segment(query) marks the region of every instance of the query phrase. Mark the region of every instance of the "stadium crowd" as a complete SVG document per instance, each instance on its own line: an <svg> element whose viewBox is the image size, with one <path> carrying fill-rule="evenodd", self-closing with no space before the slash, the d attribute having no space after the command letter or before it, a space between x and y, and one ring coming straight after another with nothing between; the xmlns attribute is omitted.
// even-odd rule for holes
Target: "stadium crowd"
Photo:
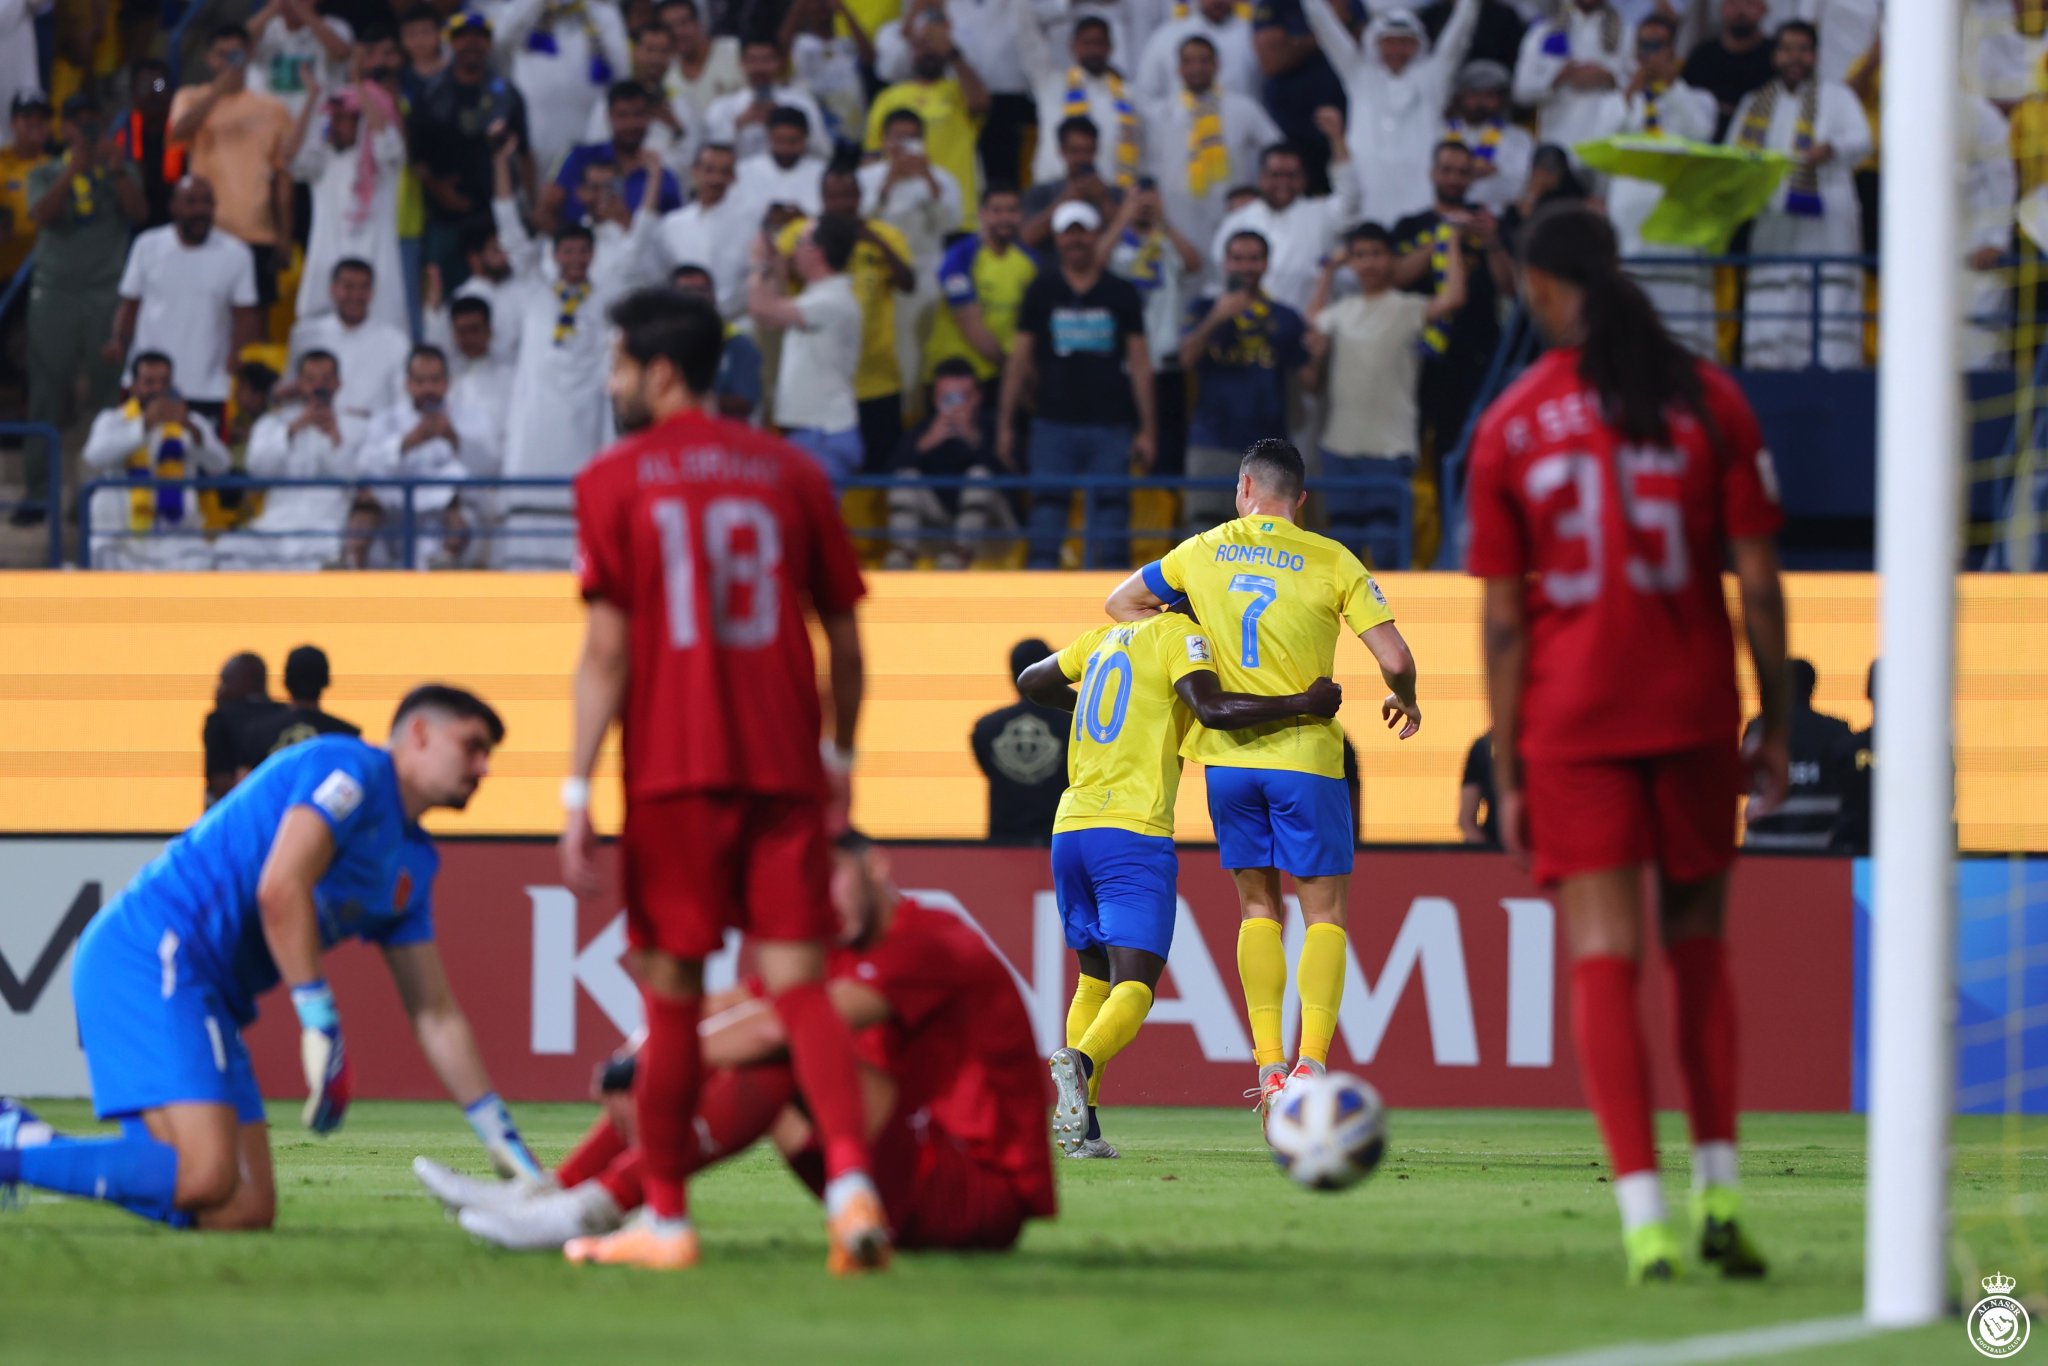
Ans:
<svg viewBox="0 0 2048 1366"><path fill-rule="evenodd" d="M1126 535L1142 524L1162 535L1227 516L1225 493L1194 488L1154 506L1114 483L1127 474L1227 476L1250 441L1287 432L1335 486L1317 502L1320 523L1383 569L1434 560L1442 463L1457 447L1512 308L1515 230L1541 202L1574 195L1606 205L1657 304L1692 346L1748 368L1860 367L1875 213L1879 0L1432 0L1413 9L1354 0L592 0L190 0L0 1L1 275L26 274L26 301L3 318L26 370L27 418L83 435L70 481L30 442L15 526L34 526L85 480L107 481L88 509L94 565L131 568L566 567L571 547L567 481L611 439L606 307L638 284L670 280L714 298L731 331L717 396L725 415L779 427L834 474L889 477L849 500L887 565L1127 563ZM1997 314L2010 285L1997 270L2044 196L2048 3L1981 0L1971 20L1968 283L1978 317ZM1644 237L1660 186L1590 171L1576 149L1620 133L1784 152L1794 166L1735 247L1773 259L1743 273ZM327 484L201 491L157 481L229 473ZM1998 328L1975 329L1976 362L1994 362Z"/></svg>

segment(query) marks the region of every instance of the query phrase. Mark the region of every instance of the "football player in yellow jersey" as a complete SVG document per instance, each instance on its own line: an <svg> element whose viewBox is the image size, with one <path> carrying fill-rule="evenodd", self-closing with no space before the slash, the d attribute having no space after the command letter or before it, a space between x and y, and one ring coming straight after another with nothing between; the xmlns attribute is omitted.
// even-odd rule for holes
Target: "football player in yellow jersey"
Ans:
<svg viewBox="0 0 2048 1366"><path fill-rule="evenodd" d="M1051 853L1055 887L1069 947L1077 953L1081 971L1067 1021L1067 1044L1049 1059L1058 1094L1052 1136L1069 1157L1115 1157L1117 1152L1102 1139L1095 1108L1103 1067L1136 1036L1149 1008L1170 947L1176 912L1177 861L1172 835L1183 743L1196 722L1225 729L1279 723L1303 716L1331 719L1342 703L1341 688L1320 676L1289 696L1261 696L1223 691L1203 628L1182 614L1160 612L1141 622L1101 626L1023 671L1017 683L1026 698L1076 714L1068 749L1069 784L1056 816Z"/></svg>
<svg viewBox="0 0 2048 1366"><path fill-rule="evenodd" d="M1344 982L1348 890L1356 830L1343 777L1341 728L1323 716L1300 716L1257 724L1203 722L1181 751L1207 765L1208 800L1223 865L1232 872L1242 907L1238 959L1259 1076L1255 1092L1263 1115L1290 1077L1280 1025L1286 980L1281 872L1293 876L1307 928L1296 976L1302 1008L1296 1074L1324 1071ZM1336 541L1301 529L1296 520L1306 496L1304 461L1291 443L1271 438L1252 445L1241 464L1234 520L1184 542L1119 585L1106 604L1112 619L1142 621L1184 597L1210 634L1222 683L1236 692L1283 696L1332 671L1338 637L1348 627L1371 649L1391 693L1382 702L1382 717L1405 741L1420 730L1416 665L1381 591L1355 555Z"/></svg>

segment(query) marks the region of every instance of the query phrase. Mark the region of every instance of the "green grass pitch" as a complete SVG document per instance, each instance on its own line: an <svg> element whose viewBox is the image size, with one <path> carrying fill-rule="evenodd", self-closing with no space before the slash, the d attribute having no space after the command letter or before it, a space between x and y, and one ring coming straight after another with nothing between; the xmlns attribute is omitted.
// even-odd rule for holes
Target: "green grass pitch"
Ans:
<svg viewBox="0 0 2048 1366"><path fill-rule="evenodd" d="M1857 1312L1864 1210L1861 1118L1763 1115L1745 1121L1745 1187L1774 1274L1763 1284L1729 1284L1698 1274L1673 1287L1624 1288L1615 1215L1591 1121L1568 1112L1395 1112L1389 1160L1364 1187L1332 1196L1297 1191L1271 1168L1249 1112L1141 1110L1110 1112L1123 1161L1061 1164L1061 1217L1033 1227L1011 1256L902 1256L888 1276L838 1284L826 1278L817 1209L765 1151L712 1171L693 1188L705 1264L686 1276L574 1268L549 1255L506 1255L472 1243L416 1188L407 1166L417 1152L475 1170L481 1155L448 1105L366 1102L326 1141L304 1135L292 1106L274 1106L280 1226L267 1235L177 1235L111 1210L34 1196L0 1216L0 1362L524 1362L1067 1362L1488 1364ZM1959 1323L1772 1359L1877 1364L1975 1361ZM2006 1159L1996 1121L1962 1120L1957 1127L1958 1209L1999 1207ZM589 1107L524 1105L517 1110L538 1151L556 1154L582 1130ZM63 1101L38 1107L59 1126L84 1126L84 1106ZM1681 1121L1664 1116L1666 1152L1683 1153ZM1682 1209L1681 1174L1667 1180Z"/></svg>

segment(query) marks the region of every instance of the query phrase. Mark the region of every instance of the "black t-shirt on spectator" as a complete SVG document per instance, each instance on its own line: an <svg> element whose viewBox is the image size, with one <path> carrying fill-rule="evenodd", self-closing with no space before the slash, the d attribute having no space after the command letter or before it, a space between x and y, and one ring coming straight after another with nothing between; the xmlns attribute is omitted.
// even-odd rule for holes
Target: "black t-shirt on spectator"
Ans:
<svg viewBox="0 0 2048 1366"><path fill-rule="evenodd" d="M237 768L254 769L275 752L324 734L360 735L360 727L313 707L287 706L246 718L236 729L235 739Z"/></svg>
<svg viewBox="0 0 2048 1366"><path fill-rule="evenodd" d="M1715 128L1715 141L1720 141L1725 135L1734 110L1744 96L1766 84L1774 75L1772 44L1766 41L1741 54L1732 53L1717 39L1709 39L1697 45L1687 59L1681 73L1684 83L1712 94L1720 107Z"/></svg>
<svg viewBox="0 0 2048 1366"><path fill-rule="evenodd" d="M1750 821L1743 843L1751 847L1816 852L1827 851L1841 822L1856 766L1856 738L1845 720L1807 708L1794 708L1790 720L1788 787L1786 801L1778 812ZM1752 718L1744 732L1745 741L1760 733L1761 718Z"/></svg>
<svg viewBox="0 0 2048 1366"><path fill-rule="evenodd" d="M1076 293L1060 268L1042 271L1027 289L1020 307L1017 330L1032 335L1037 375L1035 416L1041 420L1088 426L1135 426L1136 416L1125 360L1127 340L1144 332L1143 303L1134 285L1104 271L1086 293Z"/></svg>
<svg viewBox="0 0 2048 1366"><path fill-rule="evenodd" d="M974 727L970 743L977 763L988 781L990 843L1048 845L1058 805L1067 785L1066 748L1070 716L1023 700L979 718Z"/></svg>
<svg viewBox="0 0 2048 1366"><path fill-rule="evenodd" d="M203 726L204 776L210 779L216 775L225 774L232 778L239 770L239 736L245 727L274 716L280 716L291 711L285 704L266 698L239 701L216 707L206 718Z"/></svg>
<svg viewBox="0 0 2048 1366"><path fill-rule="evenodd" d="M939 420L935 417L927 420L900 439L892 460L891 471L899 473L912 473L935 477L960 477L976 467L990 468L994 466L994 417L985 402L977 415L974 441L950 437L924 450L918 449L921 439ZM957 488L940 488L933 491L949 512L957 511L961 491Z"/></svg>
<svg viewBox="0 0 2048 1366"><path fill-rule="evenodd" d="M1429 355L1427 363L1447 360L1461 366L1476 365L1482 373L1497 349L1501 328L1497 285L1482 252L1465 243L1467 301L1451 318L1447 328L1448 348L1443 357ZM1392 230L1397 254L1405 254L1427 244L1443 217L1435 209L1400 219ZM1410 291L1426 295L1434 294L1437 286L1433 272L1426 272Z"/></svg>
<svg viewBox="0 0 2048 1366"><path fill-rule="evenodd" d="M495 75L476 85L459 84L450 68L435 79L412 110L407 126L412 158L437 176L453 176L455 189L469 199L472 213L488 213L493 195L493 165L488 133L492 125L502 120L522 147L527 146L527 116L523 95L508 81ZM452 216L429 195L425 199L430 216L445 218Z"/></svg>
<svg viewBox="0 0 2048 1366"><path fill-rule="evenodd" d="M1461 787L1475 786L1480 789L1481 818L1479 823L1488 847L1500 847L1496 792L1491 738L1489 733L1476 739L1468 751L1461 778Z"/></svg>
<svg viewBox="0 0 2048 1366"><path fill-rule="evenodd" d="M1518 12L1503 0L1481 0L1481 7L1465 63L1488 60L1498 63L1512 72L1516 68L1527 25ZM1438 43L1455 7L1454 0L1434 0L1416 10L1416 18L1423 24L1432 45Z"/></svg>

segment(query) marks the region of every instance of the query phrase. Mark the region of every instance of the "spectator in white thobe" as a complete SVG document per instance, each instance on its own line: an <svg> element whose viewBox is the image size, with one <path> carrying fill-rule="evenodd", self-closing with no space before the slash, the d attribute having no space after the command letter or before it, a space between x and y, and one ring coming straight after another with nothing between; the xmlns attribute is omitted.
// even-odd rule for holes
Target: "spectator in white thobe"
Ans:
<svg viewBox="0 0 2048 1366"><path fill-rule="evenodd" d="M1261 104L1219 84L1218 55L1210 38L1195 32L1182 39L1173 91L1147 106L1147 124L1150 129L1148 173L1156 180L1166 223L1205 249L1227 212L1226 198L1230 190L1254 177L1262 151L1282 140L1281 132ZM1209 278L1206 260L1202 278Z"/></svg>
<svg viewBox="0 0 2048 1366"><path fill-rule="evenodd" d="M1263 77L1255 50L1252 23L1235 0L1202 0L1187 12L1160 25L1144 39L1137 64L1137 85L1140 96L1150 103L1170 97L1180 84L1180 49L1187 38L1198 35L1210 41L1218 63L1217 86L1255 101L1262 97Z"/></svg>
<svg viewBox="0 0 2048 1366"><path fill-rule="evenodd" d="M685 206L664 216L659 225L659 247L668 269L687 264L703 267L717 283L719 310L730 323L745 313L747 257L751 242L760 232L760 214L733 192L737 164L732 146L707 142L699 148L692 170L693 199Z"/></svg>
<svg viewBox="0 0 2048 1366"><path fill-rule="evenodd" d="M742 46L740 61L748 85L712 101L704 113L704 140L732 146L741 162L768 151L770 116L779 108L793 108L804 112L810 151L823 158L833 151L822 112L813 96L800 86L783 81L785 57L774 39L751 39Z"/></svg>
<svg viewBox="0 0 2048 1366"><path fill-rule="evenodd" d="M343 258L330 273L329 292L333 310L294 324L288 340L292 366L305 353L319 349L335 356L344 378L334 401L339 413L355 422L365 423L395 399L411 342L408 333L400 327L376 321L370 314L377 281L370 264L358 258Z"/></svg>
<svg viewBox="0 0 2048 1366"><path fill-rule="evenodd" d="M1127 191L1142 167L1146 137L1135 90L1111 62L1113 43L1110 25L1094 12L1075 22L1064 59L1055 53L1027 0L1011 0L1018 56L1029 79L1036 104L1039 133L1032 169L1034 182L1053 181L1067 174L1055 132L1068 117L1083 116L1092 120L1099 133L1097 172L1106 184Z"/></svg>
<svg viewBox="0 0 2048 1366"><path fill-rule="evenodd" d="M1220 272L1230 237L1241 231L1257 232L1269 245L1269 260L1263 283L1267 294L1299 311L1306 310L1323 262L1343 234L1359 220L1358 195L1345 139L1342 115L1330 106L1317 111L1316 123L1330 145L1329 173L1334 193L1316 198L1305 197L1307 178L1299 152L1284 146L1270 147L1261 159L1258 178L1259 198L1226 215L1211 240L1210 258Z"/></svg>
<svg viewBox="0 0 2048 1366"><path fill-rule="evenodd" d="M253 427L244 459L244 470L251 478L352 480L358 477L357 457L365 424L343 415L335 404L343 376L333 354L314 349L299 356L291 389L298 396L266 413ZM222 534L214 544L216 564L221 569L318 570L341 563L344 524L350 515L352 496L346 485L327 487L282 487L265 490L263 511L243 529Z"/></svg>
<svg viewBox="0 0 2048 1366"><path fill-rule="evenodd" d="M1636 42L1637 68L1627 92L1627 115L1620 131L1633 135L1710 142L1718 113L1713 94L1685 84L1678 75L1681 66L1675 22L1655 14L1639 25ZM1708 266L1658 263L1629 265L1630 271L1658 309L1672 335L1703 357L1714 358L1716 341L1712 279ZM1663 187L1653 182L1616 176L1608 188L1607 203L1624 258L1639 256L1698 256L1699 252L1670 244L1645 242L1641 227L1662 198Z"/></svg>
<svg viewBox="0 0 2048 1366"><path fill-rule="evenodd" d="M1515 103L1537 110L1537 141L1573 150L1578 144L1611 135L1619 129L1626 112L1624 93L1631 75L1632 61L1629 29L1624 14L1604 0L1571 0L1562 10L1528 28L1517 64L1514 85Z"/></svg>
<svg viewBox="0 0 2048 1366"><path fill-rule="evenodd" d="M1442 119L1456 73L1464 61L1478 17L1478 0L1459 0L1434 49L1420 21L1407 8L1376 11L1361 40L1353 37L1328 0L1302 0L1302 10L1317 40L1346 87L1348 134L1352 171L1358 180L1361 217L1387 226L1434 203L1429 169L1433 150L1442 135Z"/></svg>
<svg viewBox="0 0 2048 1366"><path fill-rule="evenodd" d="M608 308L619 296L649 279L656 216L652 195L644 196L629 233L604 236L578 224L558 230L547 253L527 232L512 201L509 150L500 154L495 169L498 192L492 210L518 287L496 325L523 329L502 471L506 477L573 478L614 436L611 406L605 389L610 363ZM507 489L503 501L505 521L494 562L505 568L560 569L571 563L573 544L570 491L565 487Z"/></svg>
<svg viewBox="0 0 2048 1366"><path fill-rule="evenodd" d="M1816 74L1822 82L1846 82L1851 66L1867 52L1878 39L1881 22L1881 0L1770 0L1766 27L1773 33L1786 22L1797 20L1811 24L1818 30L1819 40ZM2010 11L2017 6L2003 5Z"/></svg>
<svg viewBox="0 0 2048 1366"><path fill-rule="evenodd" d="M421 344L408 357L402 399L373 419L365 433L359 465L364 479L402 479L420 484L410 491L416 544L413 565L422 568L449 567L469 563L472 549L481 547L476 515L488 500L458 488L463 481L496 475L501 461L490 417L452 394L447 356L437 347ZM381 528L372 562L386 567L403 564L406 489L383 485L370 491L382 509Z"/></svg>
<svg viewBox="0 0 2048 1366"><path fill-rule="evenodd" d="M768 118L766 151L754 156L741 158L737 166L734 193L757 217L777 207L813 218L822 211L820 181L828 162L809 150L809 117L800 109L785 107L774 110Z"/></svg>
<svg viewBox="0 0 2048 1366"><path fill-rule="evenodd" d="M679 180L685 175L701 136L701 118L673 76L674 43L668 29L652 23L634 37L630 80L641 87L648 97L648 122L643 140ZM606 98L594 105L578 141L582 146L612 142L615 136L609 90Z"/></svg>
<svg viewBox="0 0 2048 1366"><path fill-rule="evenodd" d="M1813 74L1818 43L1811 26L1795 21L1780 28L1774 46L1775 79L1743 99L1726 134L1730 145L1785 152L1795 165L1753 226L1750 251L1759 256L1853 256L1861 252L1861 211L1852 173L1873 149L1871 133L1862 106L1846 86L1821 82ZM1744 295L1743 364L1754 369L1801 369L1817 363L1812 323L1814 271L1820 275L1818 365L1833 369L1859 367L1863 359L1863 271L1853 263L1819 267L1787 264L1750 266Z"/></svg>
<svg viewBox="0 0 2048 1366"><path fill-rule="evenodd" d="M502 455L505 448L515 380L515 368L498 357L495 341L496 326L490 306L481 299L459 296L448 311L449 325L447 342L438 342L447 357L451 378L451 399L487 416L492 428L494 448Z"/></svg>
<svg viewBox="0 0 2048 1366"><path fill-rule="evenodd" d="M591 113L613 81L623 78L630 64L629 40L617 7L606 0L500 0L489 13L501 67L509 56L509 76L525 100L532 153L540 173L547 176L582 135Z"/></svg>
<svg viewBox="0 0 2048 1366"><path fill-rule="evenodd" d="M90 479L192 478L229 473L233 459L206 418L195 412L174 392L172 359L159 351L137 354L127 400L95 416L81 455ZM118 570L196 571L213 568L213 550L204 536L198 489L166 485L131 489L104 489L94 493L90 510L93 568Z"/></svg>
<svg viewBox="0 0 2048 1366"><path fill-rule="evenodd" d="M371 264L375 278L388 283L372 297L371 318L380 323L409 332L397 223L398 184L405 165L406 145L395 109L387 110L384 92L372 86L367 105L359 87L350 85L324 99L324 125L315 137L305 139L292 165L294 176L310 185L311 218L296 304L297 319L303 321L333 310L330 284L335 266L345 258L358 258Z"/></svg>

